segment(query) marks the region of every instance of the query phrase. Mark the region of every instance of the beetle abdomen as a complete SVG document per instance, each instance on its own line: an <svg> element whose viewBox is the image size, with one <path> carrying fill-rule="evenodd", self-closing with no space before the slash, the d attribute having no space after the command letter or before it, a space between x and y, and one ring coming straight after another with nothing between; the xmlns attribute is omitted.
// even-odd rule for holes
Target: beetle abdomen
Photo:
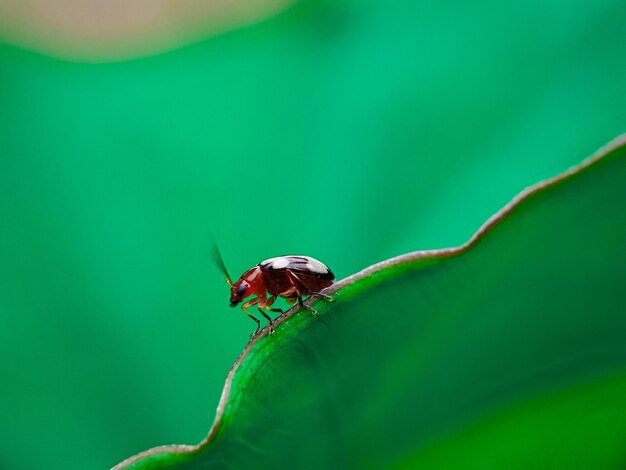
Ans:
<svg viewBox="0 0 626 470"><path fill-rule="evenodd" d="M335 279L334 275L330 269L316 259L304 256L281 256L283 257L272 258L262 262L258 265L264 273L266 288L271 295L283 296L306 295L317 292L333 284Z"/></svg>
<svg viewBox="0 0 626 470"><path fill-rule="evenodd" d="M280 256L282 257L271 258L258 264L264 272L270 273L287 269L323 279L334 279L334 275L327 266L314 258L303 256Z"/></svg>

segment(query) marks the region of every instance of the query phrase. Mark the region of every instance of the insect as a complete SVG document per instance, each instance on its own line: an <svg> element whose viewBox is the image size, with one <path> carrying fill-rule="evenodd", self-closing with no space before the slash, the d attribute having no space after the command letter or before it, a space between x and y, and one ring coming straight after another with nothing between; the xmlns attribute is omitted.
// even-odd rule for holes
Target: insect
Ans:
<svg viewBox="0 0 626 470"><path fill-rule="evenodd" d="M318 313L313 307L304 305L303 296L318 296L333 300L330 296L320 293L321 290L333 284L335 280L334 274L327 266L313 258L305 256L282 256L265 260L242 274L238 281L233 282L229 275L217 246L214 246L214 253L215 261L231 289L230 306L234 307L243 301L246 297L255 296L241 305L244 313L257 323L257 328L251 337L258 333L261 321L248 311L248 307L256 305L260 313L269 321L271 335L273 331L273 321L266 311L284 313L280 308L271 308L277 297L283 297L291 304L298 302L299 306L309 309L314 316Z"/></svg>

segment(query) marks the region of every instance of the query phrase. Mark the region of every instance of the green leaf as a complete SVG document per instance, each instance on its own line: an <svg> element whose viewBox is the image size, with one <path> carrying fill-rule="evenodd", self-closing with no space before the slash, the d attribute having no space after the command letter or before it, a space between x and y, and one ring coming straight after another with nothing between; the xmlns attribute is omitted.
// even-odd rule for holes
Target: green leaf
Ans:
<svg viewBox="0 0 626 470"><path fill-rule="evenodd" d="M379 263L331 287L335 302L317 301L318 317L295 308L279 319L273 337L265 330L250 342L228 375L214 425L208 437L198 446L166 446L146 451L120 464L118 468L197 467L313 468L410 467L422 464L425 468L492 467L552 467L557 464L584 462L587 467L618 468L623 461L626 441L626 313L623 299L626 274L626 212L626 138L622 137L576 168L525 191L489 220L467 244L458 248L412 253Z"/></svg>

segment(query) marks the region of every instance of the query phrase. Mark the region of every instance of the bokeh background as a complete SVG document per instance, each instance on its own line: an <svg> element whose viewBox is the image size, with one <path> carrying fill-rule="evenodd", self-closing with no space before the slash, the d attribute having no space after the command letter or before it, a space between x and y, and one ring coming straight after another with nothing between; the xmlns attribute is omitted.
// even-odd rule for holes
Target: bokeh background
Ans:
<svg viewBox="0 0 626 470"><path fill-rule="evenodd" d="M0 469L105 468L143 449L161 444L198 442L208 433L227 372L255 327L239 310L229 309L227 286L210 261L211 238L218 240L233 277L265 258L288 253L308 254L326 262L340 279L373 263L404 252L457 245L467 240L480 224L524 187L567 169L626 129L626 4L618 0L583 1L439 2L306 1L140 2L132 8L122 2L35 1L0 1L0 415Z"/></svg>

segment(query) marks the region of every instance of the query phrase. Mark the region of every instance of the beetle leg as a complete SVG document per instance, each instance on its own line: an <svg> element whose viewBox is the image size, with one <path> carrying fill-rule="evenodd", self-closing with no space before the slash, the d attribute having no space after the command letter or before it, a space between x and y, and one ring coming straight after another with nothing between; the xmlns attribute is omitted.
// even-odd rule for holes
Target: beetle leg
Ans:
<svg viewBox="0 0 626 470"><path fill-rule="evenodd" d="M311 293L311 296L317 296L322 297L329 301L334 301L334 299L332 296L318 292L315 292Z"/></svg>
<svg viewBox="0 0 626 470"><path fill-rule="evenodd" d="M258 305L258 309L261 314L267 319L269 323L270 335L274 333L273 323L272 318L263 310L265 309L272 310L268 307L275 300L275 296L271 296L270 298L265 298L265 295L261 300Z"/></svg>
<svg viewBox="0 0 626 470"><path fill-rule="evenodd" d="M293 297L297 298L298 303L302 308L306 308L310 310L313 315L317 315L317 311L311 307L305 306L303 303L301 288L303 292L306 292L306 288L297 276L287 269L286 273L294 289Z"/></svg>
<svg viewBox="0 0 626 470"><path fill-rule="evenodd" d="M266 314L264 310L268 310L274 312L280 313L280 314L284 313L282 309L276 308L272 308L270 307L276 299L276 295L274 295L260 302L258 308L261 314L269 321L270 327L270 334L274 334L273 322L272 318L267 314Z"/></svg>
<svg viewBox="0 0 626 470"><path fill-rule="evenodd" d="M265 309L273 312L280 313L280 314L284 313L282 309L278 308L270 308L270 307L275 301L277 297L278 296L273 295L268 298L267 299L264 306Z"/></svg>
<svg viewBox="0 0 626 470"><path fill-rule="evenodd" d="M273 322L270 316L266 313L265 312L261 306L258 306L258 309L261 314L268 320L270 329L270 334L272 334L274 333Z"/></svg>
<svg viewBox="0 0 626 470"><path fill-rule="evenodd" d="M300 280L296 275L289 271L287 271L287 275L292 283L296 289L297 299L300 306L309 310L313 315L317 315L317 310L310 306L303 303L301 290L306 293L306 287ZM311 297L316 295L331 299L329 295L318 293L310 293Z"/></svg>
<svg viewBox="0 0 626 470"><path fill-rule="evenodd" d="M255 336L258 332L260 328L260 321L254 316L249 312L246 309L246 308L259 303L261 299L257 297L246 302L241 307L244 313L257 323L257 329L249 336L251 337Z"/></svg>
<svg viewBox="0 0 626 470"><path fill-rule="evenodd" d="M317 310L310 306L305 305L303 302L302 296L299 296L297 300L298 300L299 305L303 308L304 308L308 309L311 313L312 315L316 315L318 314Z"/></svg>

